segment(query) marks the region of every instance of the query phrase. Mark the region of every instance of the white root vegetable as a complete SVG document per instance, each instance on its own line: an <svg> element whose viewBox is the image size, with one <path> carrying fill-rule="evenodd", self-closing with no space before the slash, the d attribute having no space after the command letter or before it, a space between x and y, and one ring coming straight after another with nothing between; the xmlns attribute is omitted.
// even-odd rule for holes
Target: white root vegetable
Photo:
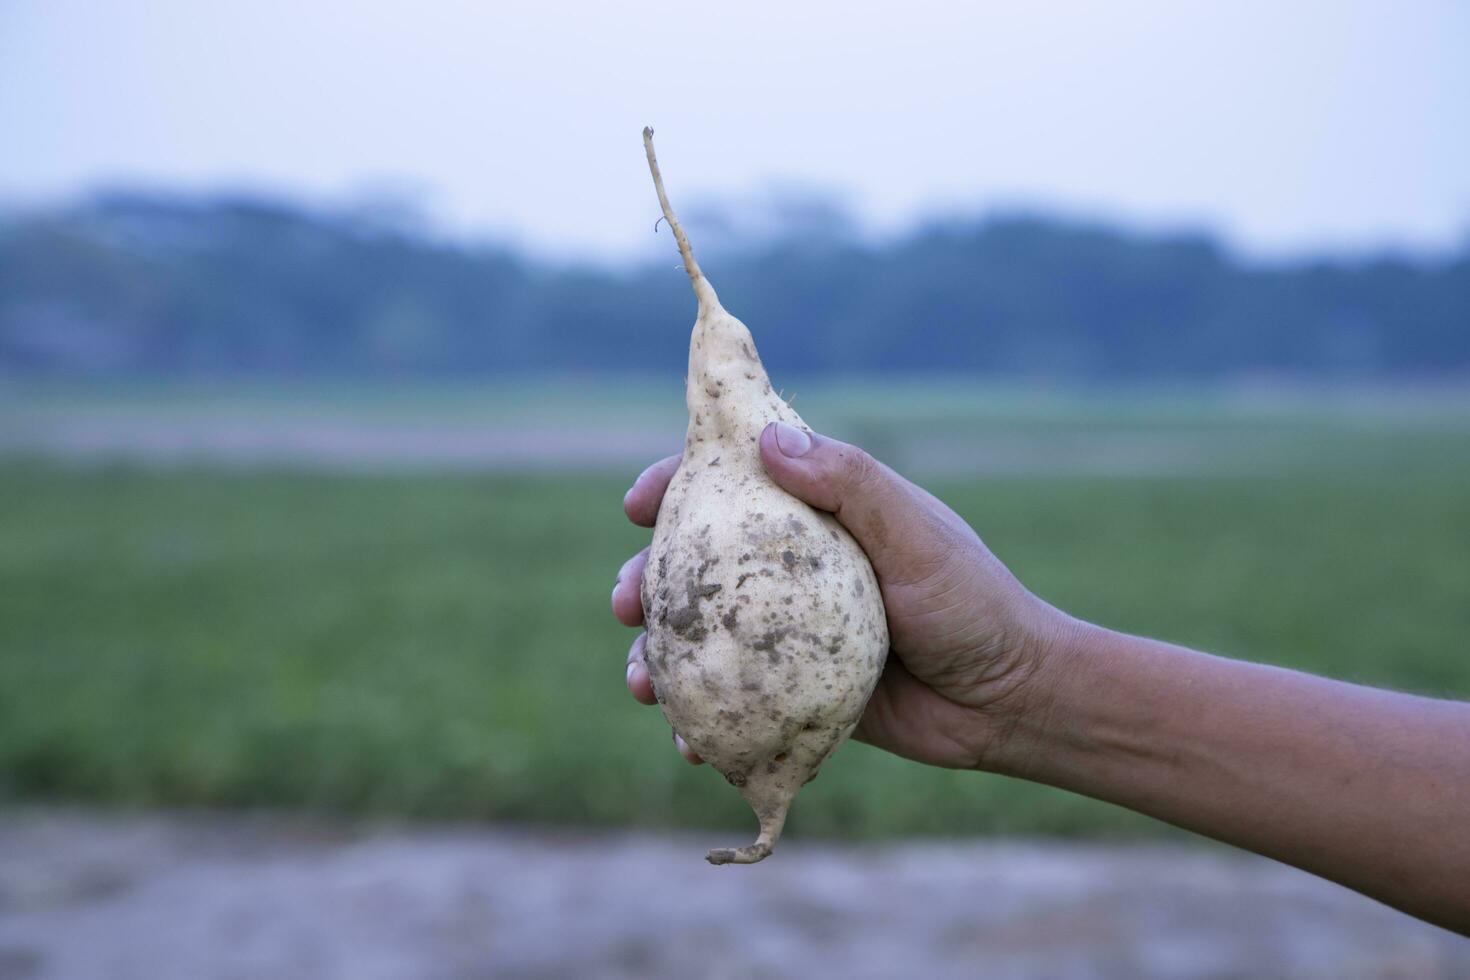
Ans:
<svg viewBox="0 0 1470 980"><path fill-rule="evenodd" d="M758 438L773 419L807 430L799 415L773 391L747 328L724 308L702 272L669 203L654 152L651 129L643 130L645 150L660 204L676 240L698 302L687 375L688 430L681 464L659 510L641 593L647 631L644 660L666 719L687 744L737 788L760 820L759 838L747 847L712 849L707 858L713 864L757 862L772 853L794 796L853 730L881 673L889 641L884 609L874 573L861 549L836 519L789 495L771 480L759 459Z"/></svg>

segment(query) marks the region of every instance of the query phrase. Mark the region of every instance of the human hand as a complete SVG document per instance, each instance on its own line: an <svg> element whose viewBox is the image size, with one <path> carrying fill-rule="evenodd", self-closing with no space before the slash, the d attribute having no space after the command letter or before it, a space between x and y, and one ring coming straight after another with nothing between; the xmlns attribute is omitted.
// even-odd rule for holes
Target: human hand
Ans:
<svg viewBox="0 0 1470 980"><path fill-rule="evenodd" d="M909 759L951 768L983 768L1019 713L1038 709L1046 698L1036 675L1049 647L1068 629L1068 618L1027 591L951 508L854 446L774 422L760 434L760 455L776 484L817 509L833 513L866 552L882 589L890 635L890 653L885 670L852 736ZM673 455L644 470L624 497L624 511L635 524L652 528L664 493L681 460ZM622 566L611 598L614 615L626 626L643 625L640 586L648 551L646 547ZM640 634L628 653L627 685L637 701L657 703L642 657L646 634ZM690 762L700 761L676 735L675 743Z"/></svg>
<svg viewBox="0 0 1470 980"><path fill-rule="evenodd" d="M1051 607L1023 588L959 516L931 495L850 445L774 423L759 436L761 459L772 480L798 498L837 517L868 555L881 587L890 635L890 656L853 737L913 760L941 766L997 771L1104 800L1311 871L1447 928L1470 936L1470 838L1462 832L1470 806L1470 705L1350 685L1279 668L1236 661L1082 623ZM670 457L645 470L625 496L624 509L635 524L651 527L680 457ZM624 564L612 595L613 613L628 626L641 625L640 589L647 548ZM638 638L628 656L627 685L639 702L656 703Z"/></svg>

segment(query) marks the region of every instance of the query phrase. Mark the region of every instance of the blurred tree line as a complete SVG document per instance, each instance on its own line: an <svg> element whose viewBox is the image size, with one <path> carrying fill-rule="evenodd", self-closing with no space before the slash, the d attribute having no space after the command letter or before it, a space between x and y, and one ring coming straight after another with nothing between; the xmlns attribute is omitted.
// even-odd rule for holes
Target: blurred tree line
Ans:
<svg viewBox="0 0 1470 980"><path fill-rule="evenodd" d="M413 375L682 370L694 303L668 240L669 261L625 271L535 263L506 249L449 243L371 216L333 214L250 197L183 198L113 193L76 206L0 219L0 371L104 376L130 374ZM1355 260L1246 263L1205 234L1149 235L1027 213L927 227L882 245L863 244L831 220L704 256L704 264L727 306L753 327L766 360L784 372L957 372L1096 379L1183 378L1265 373L1316 377L1447 376L1470 370L1470 241L1454 255L1416 259L1388 254Z"/></svg>

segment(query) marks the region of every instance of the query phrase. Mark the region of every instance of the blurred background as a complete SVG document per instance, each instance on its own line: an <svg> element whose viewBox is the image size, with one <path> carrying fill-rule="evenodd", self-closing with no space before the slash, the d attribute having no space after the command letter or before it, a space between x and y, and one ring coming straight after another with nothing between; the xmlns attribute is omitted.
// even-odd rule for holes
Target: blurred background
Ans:
<svg viewBox="0 0 1470 980"><path fill-rule="evenodd" d="M1470 8L1456 2L1101 5L534 3L118 4L9 0L0 14L0 977L975 976L1450 976L1470 974L1470 944L1329 885L1090 800L995 777L925 769L853 744L799 798L780 854L756 869L706 869L703 849L754 833L749 810L715 773L681 763L657 712L636 707L622 686L626 632L606 608L615 570L648 536L622 519L621 494L643 466L680 446L691 296L650 184L638 133L654 124L669 193L722 300L751 326L773 379L814 427L863 445L952 504L1032 589L1083 618L1224 653L1432 695L1470 696Z"/></svg>

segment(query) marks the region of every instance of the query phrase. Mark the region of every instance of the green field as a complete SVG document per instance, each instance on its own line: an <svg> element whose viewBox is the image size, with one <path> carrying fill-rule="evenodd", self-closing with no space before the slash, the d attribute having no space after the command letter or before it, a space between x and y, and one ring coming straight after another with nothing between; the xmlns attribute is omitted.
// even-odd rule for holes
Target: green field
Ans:
<svg viewBox="0 0 1470 980"><path fill-rule="evenodd" d="M619 503L631 471L621 475L329 474L236 468L68 465L15 457L0 461L0 798L84 800L123 804L279 805L394 815L618 825L754 828L748 809L715 772L679 761L657 710L636 706L623 689L623 655L634 634L614 624L606 608L615 570L648 535L623 521ZM1106 476L1056 473L938 478L926 482L968 519L1032 589L1087 619L1235 655L1436 695L1470 694L1470 424L1321 425L1270 428L1292 465L1240 471ZM1153 832L1157 825L1105 805L998 777L928 769L850 745L800 797L790 832L863 836L1011 832L1099 835ZM1191 417L1191 440L1213 427L1206 411ZM1017 439L1043 423L1012 418ZM901 438L873 421L874 441ZM919 421L942 430L940 408Z"/></svg>

